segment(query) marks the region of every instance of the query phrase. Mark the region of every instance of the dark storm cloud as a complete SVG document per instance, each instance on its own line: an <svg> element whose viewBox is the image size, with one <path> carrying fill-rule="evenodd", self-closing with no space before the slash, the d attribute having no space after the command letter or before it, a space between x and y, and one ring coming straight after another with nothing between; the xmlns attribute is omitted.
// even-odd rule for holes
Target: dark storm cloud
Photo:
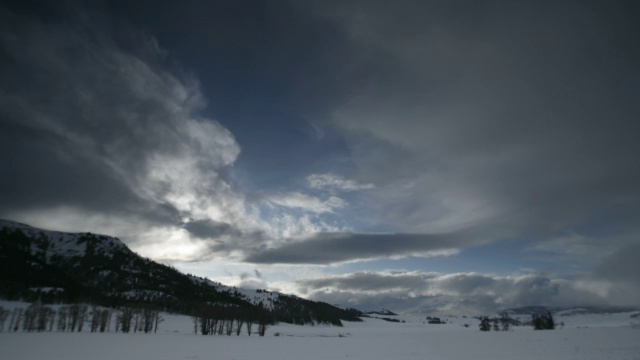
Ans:
<svg viewBox="0 0 640 360"><path fill-rule="evenodd" d="M190 233L197 237L204 239L215 239L225 235L236 236L240 236L241 232L237 229L233 228L230 224L226 223L217 222L209 219L193 221L186 223L183 227Z"/></svg>
<svg viewBox="0 0 640 360"><path fill-rule="evenodd" d="M346 32L353 46L352 62L361 65L357 76L344 76L342 83L351 89L341 104L326 109L333 125L342 130L352 150L356 181L376 183L376 191L367 197L367 206L378 220L409 232L449 231L473 223L495 228L497 232L476 237L481 240L526 236L545 237L557 232L580 228L597 219L617 217L624 220L618 231L637 229L640 171L636 154L640 152L637 91L640 74L637 64L640 60L636 36L640 30L636 20L637 6L626 3L611 4L572 1L550 4L534 2L461 2L436 4L416 1L397 6L392 2L324 3L313 8Z"/></svg>
<svg viewBox="0 0 640 360"><path fill-rule="evenodd" d="M633 244L623 247L612 254L604 258L596 268L595 273L597 277L611 281L624 283L628 283L628 286L635 286L640 291L640 261L640 243Z"/></svg>
<svg viewBox="0 0 640 360"><path fill-rule="evenodd" d="M345 262L355 260L363 260L383 258L406 257L414 255L425 256L433 256L453 253L461 246L468 245L472 242L461 234L437 234L433 235L423 234L371 234L349 233L319 233L309 237L274 248L261 251L248 256L245 260L249 262L258 263L320 264L327 264Z"/></svg>
<svg viewBox="0 0 640 360"><path fill-rule="evenodd" d="M183 217L201 218L214 205L207 200L190 201L194 197L206 197L226 206L232 214L239 200L216 174L220 168L234 161L240 151L231 133L215 122L197 115L205 104L196 79L179 79L165 69L162 60L166 53L159 49L155 39L128 29L109 29L107 21L98 21L99 28L77 17L48 18L45 22L25 13L17 14L2 8L0 12L0 39L2 44L0 76L3 80L0 86L0 165L6 175L0 178L0 216L30 218L28 214L65 208L53 213L61 219L59 226L72 228L80 225L62 224L68 210L80 217L95 215L114 216L134 223L138 220L158 224L178 224ZM128 48L138 49L133 52L119 46L115 38L128 39Z"/></svg>

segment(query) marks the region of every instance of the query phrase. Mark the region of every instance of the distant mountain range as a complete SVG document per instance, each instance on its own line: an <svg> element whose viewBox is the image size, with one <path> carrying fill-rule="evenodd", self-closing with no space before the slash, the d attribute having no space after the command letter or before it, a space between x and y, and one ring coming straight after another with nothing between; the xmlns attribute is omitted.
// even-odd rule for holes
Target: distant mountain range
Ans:
<svg viewBox="0 0 640 360"><path fill-rule="evenodd" d="M297 324L322 323L341 325L341 320L352 321L361 321L362 312L354 309L344 309L325 303L265 290L252 290L229 287L207 279L181 273L176 269L142 257L132 251L117 238L89 233L69 233L44 230L7 220L0 220L0 298L15 300L70 303L83 302L115 307L122 306L152 307L160 310L196 316L205 306L231 307L249 312L267 311L274 320Z"/></svg>
<svg viewBox="0 0 640 360"><path fill-rule="evenodd" d="M541 315L550 312L555 315L560 316L585 315L588 314L608 314L628 312L638 311L640 308L634 307L599 306L526 306L504 310L510 315L515 316L522 316Z"/></svg>

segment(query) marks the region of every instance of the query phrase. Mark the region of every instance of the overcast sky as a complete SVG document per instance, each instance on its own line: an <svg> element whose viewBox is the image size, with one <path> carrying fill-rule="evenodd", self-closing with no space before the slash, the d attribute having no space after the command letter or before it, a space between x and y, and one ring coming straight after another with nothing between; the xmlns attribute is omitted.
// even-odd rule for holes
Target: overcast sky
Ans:
<svg viewBox="0 0 640 360"><path fill-rule="evenodd" d="M138 253L229 285L272 289L360 309L480 314L503 308L528 305L640 305L640 65L638 9L634 1L495 2L491 1L100 1L85 3L73 1L10 1L0 8L0 217L54 230L96 232L117 236Z"/></svg>

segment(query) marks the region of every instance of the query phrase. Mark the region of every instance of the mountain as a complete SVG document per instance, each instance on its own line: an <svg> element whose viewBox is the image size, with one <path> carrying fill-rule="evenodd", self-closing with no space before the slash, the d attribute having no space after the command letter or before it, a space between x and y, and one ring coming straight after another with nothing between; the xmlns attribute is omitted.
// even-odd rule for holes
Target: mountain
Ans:
<svg viewBox="0 0 640 360"><path fill-rule="evenodd" d="M392 312L392 311L383 308L382 310L376 311L369 311L365 313L368 315L375 315L392 316L397 316L398 314Z"/></svg>
<svg viewBox="0 0 640 360"><path fill-rule="evenodd" d="M541 315L550 312L556 315L561 316L583 315L592 314L611 314L636 311L640 309L632 307L604 306L526 306L504 310L511 315L525 315L529 316L534 315Z"/></svg>
<svg viewBox="0 0 640 360"><path fill-rule="evenodd" d="M181 273L172 267L160 264L136 254L117 238L89 233L70 233L42 230L27 225L0 219L0 298L15 300L54 302L87 302L110 306L128 306L151 307L165 311L196 316L207 307L234 309L248 313L267 313L272 320L299 324L314 323L325 323L341 325L341 320L360 321L361 312L354 309L343 309L328 304L270 291L239 289L222 285L211 280Z"/></svg>

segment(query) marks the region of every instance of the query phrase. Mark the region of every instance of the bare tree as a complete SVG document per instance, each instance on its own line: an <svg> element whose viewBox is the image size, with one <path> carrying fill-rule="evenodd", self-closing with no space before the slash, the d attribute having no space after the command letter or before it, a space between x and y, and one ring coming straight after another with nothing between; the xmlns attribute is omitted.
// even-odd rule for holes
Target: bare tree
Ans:
<svg viewBox="0 0 640 360"><path fill-rule="evenodd" d="M226 320L225 333L228 336L232 335L234 327L234 321L233 317L228 317L230 318Z"/></svg>
<svg viewBox="0 0 640 360"><path fill-rule="evenodd" d="M159 311L149 308L145 308L141 311L139 311L141 319L141 330L147 333L153 331L157 331L158 322L161 321L161 317Z"/></svg>
<svg viewBox="0 0 640 360"><path fill-rule="evenodd" d="M35 304L31 304L24 312L22 329L29 332L34 331L36 327L37 311L37 305Z"/></svg>
<svg viewBox="0 0 640 360"><path fill-rule="evenodd" d="M47 326L50 322L50 319L55 316L55 312L49 307L38 304L39 305L35 308L36 312L36 326L35 330L39 332L47 330Z"/></svg>
<svg viewBox="0 0 640 360"><path fill-rule="evenodd" d="M57 330L60 331L66 331L67 325L68 311L67 307L62 306L58 309L58 313Z"/></svg>
<svg viewBox="0 0 640 360"><path fill-rule="evenodd" d="M154 317L155 322L154 329L154 333L157 333L157 331L159 323L164 321L164 320L160 314L159 310L158 312L157 310L155 313L155 319Z"/></svg>
<svg viewBox="0 0 640 360"><path fill-rule="evenodd" d="M120 312L117 318L117 329L125 333L130 332L133 318L135 312L133 308L123 307Z"/></svg>
<svg viewBox="0 0 640 360"><path fill-rule="evenodd" d="M239 336L241 332L246 318L240 314L238 314L238 317L236 321L236 335Z"/></svg>
<svg viewBox="0 0 640 360"><path fill-rule="evenodd" d="M134 311L133 314L134 324L133 329L135 334L138 330L140 319L141 313L138 311Z"/></svg>
<svg viewBox="0 0 640 360"><path fill-rule="evenodd" d="M5 309L2 307L0 307L0 332L4 331L4 325L7 319L10 312L10 311Z"/></svg>
<svg viewBox="0 0 640 360"><path fill-rule="evenodd" d="M55 310L51 309L49 309L50 312L48 330L49 332L53 331L53 329L55 322L55 318L56 313Z"/></svg>
<svg viewBox="0 0 640 360"><path fill-rule="evenodd" d="M16 308L15 307L12 313L9 325L9 331L14 330L12 331L17 331L17 328L14 327L14 323L16 322L16 318L18 315L18 309Z"/></svg>
<svg viewBox="0 0 640 360"><path fill-rule="evenodd" d="M87 306L80 304L74 304L69 307L69 318L70 323L67 330L72 332L77 329L78 332L82 331L83 324L87 313Z"/></svg>
<svg viewBox="0 0 640 360"><path fill-rule="evenodd" d="M87 305L86 305L80 304L82 305L77 305L78 307L78 332L82 331L86 316L88 312L88 308Z"/></svg>
<svg viewBox="0 0 640 360"><path fill-rule="evenodd" d="M75 329L78 321L79 313L79 309L77 305L74 305L69 307L69 327L68 325L69 331L73 332Z"/></svg>
<svg viewBox="0 0 640 360"><path fill-rule="evenodd" d="M102 312L100 319L100 332L105 332L105 329L108 333L110 327L111 315L112 313L110 309L104 309Z"/></svg>
<svg viewBox="0 0 640 360"><path fill-rule="evenodd" d="M503 331L509 331L511 320L510 316L509 315L506 311L504 311L500 313L500 317L499 320Z"/></svg>
<svg viewBox="0 0 640 360"><path fill-rule="evenodd" d="M260 321L258 325L258 332L259 336L264 336L266 332L267 327L267 323L262 321Z"/></svg>
<svg viewBox="0 0 640 360"><path fill-rule="evenodd" d="M101 309L95 305L92 307L92 311L90 325L90 332L96 332L98 329L102 312Z"/></svg>
<svg viewBox="0 0 640 360"><path fill-rule="evenodd" d="M250 336L252 332L252 329L254 321L252 317L253 316L248 316L246 320L246 327L248 336Z"/></svg>

